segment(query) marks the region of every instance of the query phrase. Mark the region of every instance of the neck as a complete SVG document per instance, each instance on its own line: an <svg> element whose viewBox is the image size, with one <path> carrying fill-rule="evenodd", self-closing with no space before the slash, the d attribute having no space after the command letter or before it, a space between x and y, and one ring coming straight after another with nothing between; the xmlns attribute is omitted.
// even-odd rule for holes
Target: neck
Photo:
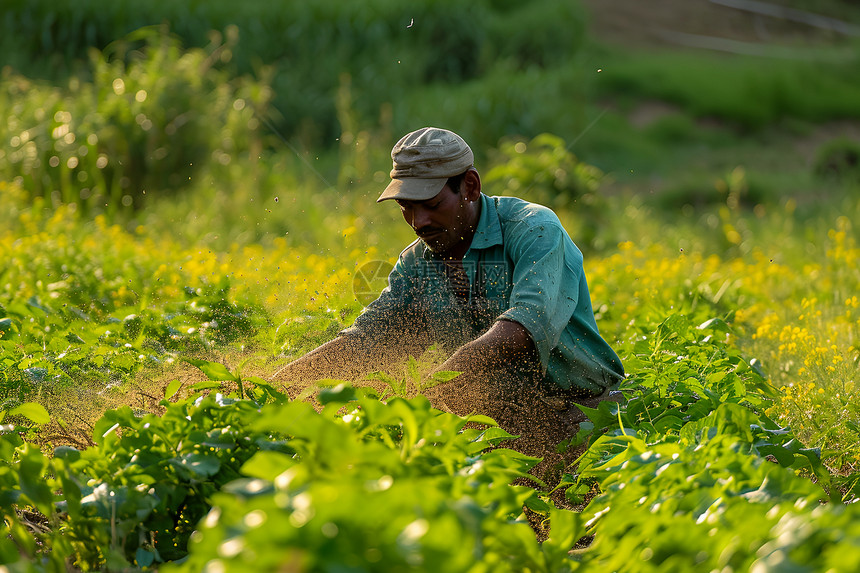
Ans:
<svg viewBox="0 0 860 573"><path fill-rule="evenodd" d="M478 225L480 218L482 203L480 199L474 203L475 208L470 210L470 219L469 223L464 231L464 235L460 241L449 249L436 255L439 258L446 261L461 261L469 249Z"/></svg>
<svg viewBox="0 0 860 573"><path fill-rule="evenodd" d="M444 261L461 261L470 248L472 239L474 236L475 229L469 228L467 235L459 243L448 250L437 255L437 258L441 259Z"/></svg>

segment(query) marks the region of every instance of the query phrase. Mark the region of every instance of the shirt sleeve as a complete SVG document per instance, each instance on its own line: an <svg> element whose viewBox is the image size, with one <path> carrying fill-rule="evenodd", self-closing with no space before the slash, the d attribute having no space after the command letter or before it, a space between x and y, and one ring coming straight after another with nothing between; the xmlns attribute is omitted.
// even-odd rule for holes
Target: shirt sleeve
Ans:
<svg viewBox="0 0 860 573"><path fill-rule="evenodd" d="M506 249L513 263L512 289L509 307L499 318L517 322L529 331L539 355L544 372L549 362L551 349L557 345L562 332L568 324L578 304L578 283L582 273L582 255L570 241L566 241L566 233L561 226L550 221L531 224L521 221L508 237ZM570 260L575 268L571 268Z"/></svg>

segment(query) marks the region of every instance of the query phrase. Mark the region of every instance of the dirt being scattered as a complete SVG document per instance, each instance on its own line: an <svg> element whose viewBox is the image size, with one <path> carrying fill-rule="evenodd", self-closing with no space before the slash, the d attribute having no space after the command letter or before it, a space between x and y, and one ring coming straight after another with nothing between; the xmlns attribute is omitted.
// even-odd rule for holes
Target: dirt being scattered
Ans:
<svg viewBox="0 0 860 573"><path fill-rule="evenodd" d="M96 423L106 411L126 406L139 413L160 413L164 408L158 404L164 397L166 388L174 380L181 381L180 394L193 384L207 379L204 373L197 368L185 362L180 362L157 370L147 371L138 376L135 382L107 386L101 381L81 385L74 388L64 388L56 393L47 390L38 400L47 408L52 420L43 430L37 440L40 444L52 447L65 445L82 449L94 444L92 433Z"/></svg>

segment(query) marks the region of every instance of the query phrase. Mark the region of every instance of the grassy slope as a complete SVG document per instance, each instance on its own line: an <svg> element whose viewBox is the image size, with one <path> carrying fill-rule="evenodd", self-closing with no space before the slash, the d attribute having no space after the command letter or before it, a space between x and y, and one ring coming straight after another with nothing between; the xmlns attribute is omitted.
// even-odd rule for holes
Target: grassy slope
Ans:
<svg viewBox="0 0 860 573"><path fill-rule="evenodd" d="M747 56L740 51L788 50L795 59L818 53L823 61L842 57L856 48L851 38L834 32L706 2L665 1L645 4L631 0L604 1L584 0L590 16L590 35L601 47L591 51L592 65L604 75L595 87L597 94L591 116L603 115L580 145L582 157L614 175L616 189L630 189L648 195L661 193L671 199L714 191L700 188L742 164L749 172L764 174L771 198L819 196L824 192L810 174L819 147L834 138L845 137L860 141L860 120L830 119L821 113L821 121L780 119L772 101L756 102L761 114L753 130L721 120L713 107L681 99L670 102L665 95L673 90L665 84L682 81L675 92L684 90L683 80L664 72L671 66L690 66L689 89L713 90L707 81L708 69L727 72L716 101L743 98L738 90L749 90L748 101L760 97L747 82L758 70L780 66L787 67L791 58ZM858 7L842 2L809 3L802 0L784 0L774 3L790 8L809 10L850 23L860 21ZM689 47L694 38L707 36L713 48ZM813 71L797 87L813 90L817 82ZM634 85L622 85L636 74L636 69L650 68ZM619 84L628 90L629 97L619 96Z"/></svg>

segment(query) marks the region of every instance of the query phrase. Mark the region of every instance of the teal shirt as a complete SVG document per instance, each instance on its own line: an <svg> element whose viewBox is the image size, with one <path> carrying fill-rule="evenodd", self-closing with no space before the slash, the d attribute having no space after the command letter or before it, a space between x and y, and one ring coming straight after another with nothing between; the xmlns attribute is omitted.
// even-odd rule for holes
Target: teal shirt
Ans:
<svg viewBox="0 0 860 573"><path fill-rule="evenodd" d="M469 277L470 291L466 299L458 299L451 290L444 268L422 241L417 240L402 252L380 297L366 308L351 327L340 333L345 336L357 336L383 344L435 343L451 351L481 335L500 319L515 321L525 327L531 336L540 359L547 391L558 389L581 389L593 394L616 385L624 375L620 359L600 335L595 321L583 265L583 255L566 232L555 213L545 207L512 197L489 197L482 194L480 218L473 240L463 260L463 267Z"/></svg>

